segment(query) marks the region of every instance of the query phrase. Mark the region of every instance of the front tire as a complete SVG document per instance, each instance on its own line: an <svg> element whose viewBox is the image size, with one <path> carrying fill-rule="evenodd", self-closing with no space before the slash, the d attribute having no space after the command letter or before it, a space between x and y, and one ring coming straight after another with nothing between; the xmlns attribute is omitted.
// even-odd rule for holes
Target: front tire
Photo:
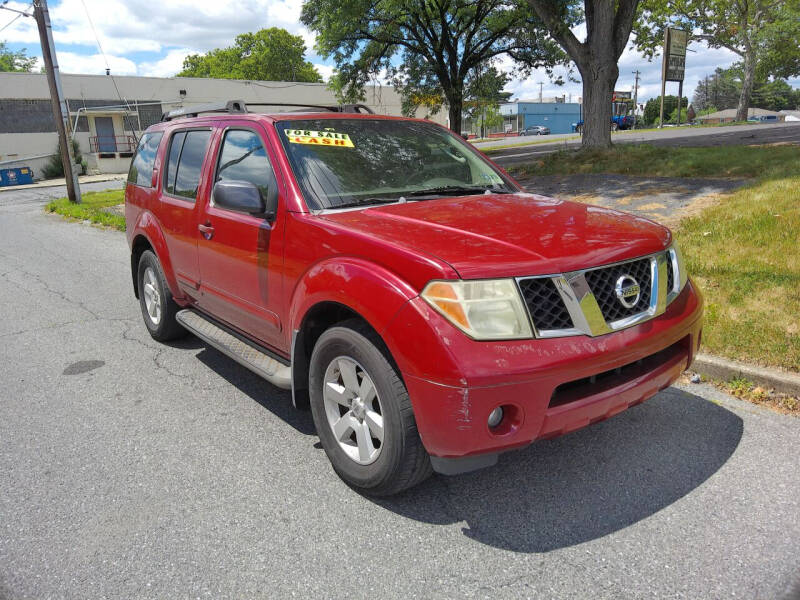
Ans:
<svg viewBox="0 0 800 600"><path fill-rule="evenodd" d="M386 496L398 493L420 483L432 473L430 459L421 442L407 390L397 371L387 358L388 352L377 334L359 320L351 320L324 332L315 345L311 359L309 381L312 416L323 447L336 473L350 486L363 493L374 496Z"/></svg>
<svg viewBox="0 0 800 600"><path fill-rule="evenodd" d="M146 250L140 257L137 273L139 298L143 319L147 329L152 338L160 342L165 342L185 336L188 332L177 321L175 317L180 308L174 301L164 276L163 270L157 257L152 251Z"/></svg>

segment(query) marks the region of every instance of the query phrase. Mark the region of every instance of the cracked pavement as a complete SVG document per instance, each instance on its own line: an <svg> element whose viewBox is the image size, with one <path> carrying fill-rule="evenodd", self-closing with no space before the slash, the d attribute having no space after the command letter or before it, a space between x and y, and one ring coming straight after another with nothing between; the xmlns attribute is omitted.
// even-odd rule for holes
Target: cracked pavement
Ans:
<svg viewBox="0 0 800 600"><path fill-rule="evenodd" d="M800 470L798 464L800 420L753 406L702 385L672 387L644 404L593 427L503 456L496 468L453 478L436 477L399 497L374 501L357 495L338 480L318 445L310 415L291 410L290 398L191 336L174 345L158 345L146 333L131 287L125 236L42 213L47 196L63 194L61 189L0 193L0 488L0 598L239 598L244 597L537 598L800 598Z"/></svg>

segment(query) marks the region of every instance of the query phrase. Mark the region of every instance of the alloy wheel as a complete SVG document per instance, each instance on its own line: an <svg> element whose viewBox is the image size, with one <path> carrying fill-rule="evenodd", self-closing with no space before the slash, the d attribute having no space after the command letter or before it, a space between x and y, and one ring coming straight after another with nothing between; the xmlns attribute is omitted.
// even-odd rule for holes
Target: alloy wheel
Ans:
<svg viewBox="0 0 800 600"><path fill-rule="evenodd" d="M383 445L384 435L383 409L372 378L358 362L349 357L339 356L331 361L325 372L323 395L325 411L328 423L340 448L351 460L364 466L373 463L379 456Z"/></svg>

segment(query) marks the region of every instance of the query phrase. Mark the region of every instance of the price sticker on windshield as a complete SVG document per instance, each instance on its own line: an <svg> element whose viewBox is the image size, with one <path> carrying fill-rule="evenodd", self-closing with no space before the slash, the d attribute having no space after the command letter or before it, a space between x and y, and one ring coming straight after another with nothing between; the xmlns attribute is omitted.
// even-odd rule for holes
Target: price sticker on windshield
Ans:
<svg viewBox="0 0 800 600"><path fill-rule="evenodd" d="M314 145L338 147L346 147L353 148L354 145L348 134L329 131L303 130L299 129L287 129L285 132L290 143Z"/></svg>

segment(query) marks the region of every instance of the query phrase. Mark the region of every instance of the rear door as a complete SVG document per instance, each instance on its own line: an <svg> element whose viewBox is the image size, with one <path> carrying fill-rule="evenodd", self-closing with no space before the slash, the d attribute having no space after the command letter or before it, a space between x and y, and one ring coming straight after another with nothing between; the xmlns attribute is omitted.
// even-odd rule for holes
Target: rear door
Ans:
<svg viewBox="0 0 800 600"><path fill-rule="evenodd" d="M214 205L212 192L203 204L199 223L206 232L199 237L200 282L201 296L199 303L206 311L273 348L284 351L281 335L283 252L283 230L285 210L283 179L276 173L279 192L278 210L275 220L271 223L262 217L232 211ZM226 127L220 131L214 154L215 161L211 186L219 180L248 181L263 189L269 180L276 157L261 126L251 121L225 123Z"/></svg>
<svg viewBox="0 0 800 600"><path fill-rule="evenodd" d="M197 298L199 283L199 273L197 249L198 235L197 227L199 207L207 200L210 190L207 177L202 177L203 170L210 169L208 148L212 133L210 126L205 128L175 129L171 134L163 169L161 203L158 214L165 236L174 272L182 292L192 298Z"/></svg>

